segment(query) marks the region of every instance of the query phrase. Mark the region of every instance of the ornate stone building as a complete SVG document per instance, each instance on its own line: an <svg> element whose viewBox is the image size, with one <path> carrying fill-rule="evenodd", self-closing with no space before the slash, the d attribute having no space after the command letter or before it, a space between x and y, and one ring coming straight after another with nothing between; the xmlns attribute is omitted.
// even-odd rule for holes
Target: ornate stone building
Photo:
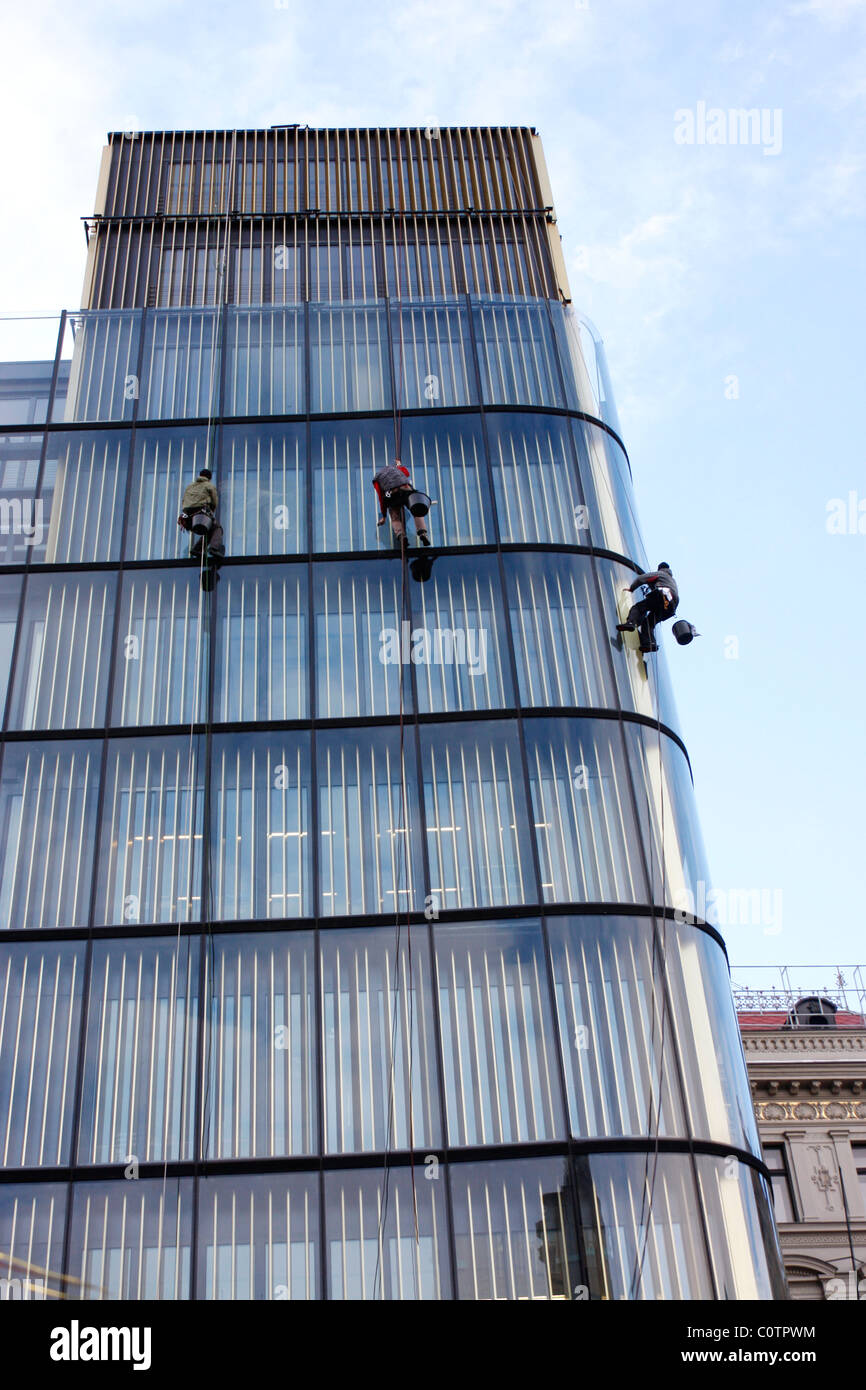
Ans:
<svg viewBox="0 0 866 1390"><path fill-rule="evenodd" d="M812 995L782 990L735 989L735 998L765 1160L771 1171L776 1215L789 1286L793 1299L866 1299L866 1024L862 972L856 970L853 991L838 972L836 989Z"/></svg>

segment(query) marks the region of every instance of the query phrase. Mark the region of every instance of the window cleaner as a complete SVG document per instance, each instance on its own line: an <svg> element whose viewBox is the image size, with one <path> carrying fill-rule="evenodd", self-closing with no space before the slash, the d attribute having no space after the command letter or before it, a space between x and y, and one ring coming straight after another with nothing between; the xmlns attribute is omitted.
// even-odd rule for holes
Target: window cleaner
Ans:
<svg viewBox="0 0 866 1390"><path fill-rule="evenodd" d="M617 632L638 632L640 637L640 650L645 653L659 650L654 635L654 629L657 623L671 619L676 612L679 600L678 588L669 564L661 562L656 571L639 575L624 592L633 593L639 587L645 588L645 595L631 607L624 622L617 624ZM683 645L697 634L690 624L677 623L676 628L688 627L691 633L686 638L675 632L678 642Z"/></svg>
<svg viewBox="0 0 866 1390"><path fill-rule="evenodd" d="M218 494L209 469L203 468L197 478L186 487L183 495L178 523L181 528L191 533L192 538L189 555L191 559L204 561L202 583L204 588L212 589L216 579L216 572L225 556L224 533L217 520ZM202 550L206 543L205 555Z"/></svg>
<svg viewBox="0 0 866 1390"><path fill-rule="evenodd" d="M432 503L428 496L414 488L408 471L397 458L393 464L386 465L377 472L372 481L378 497L381 515L376 525L383 526L387 515L390 520L395 549L401 549L405 536L404 510L407 506L413 517L420 545L427 546L431 544L425 518Z"/></svg>

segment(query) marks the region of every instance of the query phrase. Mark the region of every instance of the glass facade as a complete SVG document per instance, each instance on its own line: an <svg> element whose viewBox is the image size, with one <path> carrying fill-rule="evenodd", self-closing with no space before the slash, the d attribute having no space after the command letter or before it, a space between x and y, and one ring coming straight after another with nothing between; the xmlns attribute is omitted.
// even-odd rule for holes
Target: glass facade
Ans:
<svg viewBox="0 0 866 1390"><path fill-rule="evenodd" d="M672 909L708 875L663 652L651 668L614 634L622 588L645 565L626 460L598 336L566 306L544 296L459 294L421 282L419 296L216 307L100 309L67 316L40 401L0 438L5 526L0 557L0 1147L0 1258L50 1270L53 1283L89 1298L768 1298L784 1296L766 1183L720 939L706 924L679 925ZM433 550L400 557L378 519L371 476L395 454L395 424L403 462L432 498ZM176 521L185 484L207 463L217 481L228 556L215 591L205 594Z"/></svg>

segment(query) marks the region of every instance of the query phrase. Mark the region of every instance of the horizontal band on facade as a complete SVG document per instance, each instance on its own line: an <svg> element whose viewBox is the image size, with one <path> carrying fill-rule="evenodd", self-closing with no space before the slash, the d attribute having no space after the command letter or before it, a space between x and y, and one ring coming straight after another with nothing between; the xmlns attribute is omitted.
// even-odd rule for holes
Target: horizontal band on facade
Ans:
<svg viewBox="0 0 866 1390"><path fill-rule="evenodd" d="M336 1172L356 1169L413 1168L423 1170L425 1158L436 1157L441 1167L471 1163L496 1163L524 1159L533 1159L648 1154L700 1155L735 1160L770 1181L771 1174L761 1159L741 1148L685 1137L651 1139L639 1137L602 1140L572 1138L567 1140L467 1146L460 1148L432 1145L412 1150L398 1150L298 1155L269 1158L170 1160L137 1163L139 1179L172 1179L300 1173ZM0 1168L0 1187L7 1184L111 1181L135 1183L123 1175L124 1161L112 1164L80 1164L33 1168Z"/></svg>

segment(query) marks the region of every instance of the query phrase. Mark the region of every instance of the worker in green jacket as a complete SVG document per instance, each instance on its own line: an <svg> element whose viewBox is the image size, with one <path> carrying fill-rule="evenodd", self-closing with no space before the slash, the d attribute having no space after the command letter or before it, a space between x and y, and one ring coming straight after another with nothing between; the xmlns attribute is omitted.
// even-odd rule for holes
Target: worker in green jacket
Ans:
<svg viewBox="0 0 866 1390"><path fill-rule="evenodd" d="M223 531L216 519L218 503L218 492L212 481L212 472L204 467L197 478L186 487L183 495L178 523L183 529L192 532L193 516L204 514L211 522L207 536L194 532L190 550L190 558L200 559L203 540L207 539L208 557L222 559L225 553Z"/></svg>

